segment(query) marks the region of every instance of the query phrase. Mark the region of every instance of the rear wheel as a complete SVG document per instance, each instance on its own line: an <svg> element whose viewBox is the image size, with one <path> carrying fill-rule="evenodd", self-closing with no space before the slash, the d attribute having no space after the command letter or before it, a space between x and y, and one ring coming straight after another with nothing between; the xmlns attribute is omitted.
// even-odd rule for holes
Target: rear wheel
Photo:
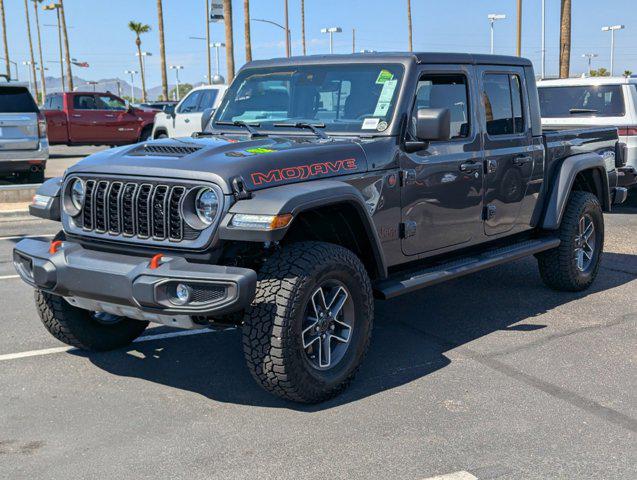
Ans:
<svg viewBox="0 0 637 480"><path fill-rule="evenodd" d="M366 353L371 336L373 320L373 300L370 280L360 260L350 251L340 246L318 242L304 242L289 245L268 259L259 273L256 298L244 317L243 340L245 358L252 375L263 388L280 397L297 402L316 403L329 399L345 389L356 373Z"/></svg>
<svg viewBox="0 0 637 480"><path fill-rule="evenodd" d="M103 313L92 312L72 306L61 297L44 292L40 290L35 290L35 299L38 313L46 329L56 338L64 343L84 350L101 351L111 350L126 346L142 334L149 322L135 320Z"/></svg>
<svg viewBox="0 0 637 480"><path fill-rule="evenodd" d="M546 285L556 290L571 291L582 291L591 285L598 273L604 240L604 224L601 206L596 196L590 192L576 191L571 194L559 231L559 237L561 242L559 247L537 255L539 268L542 279Z"/></svg>
<svg viewBox="0 0 637 480"><path fill-rule="evenodd" d="M144 127L140 135L139 142L144 142L152 139L152 129L153 129L152 125L150 126Z"/></svg>

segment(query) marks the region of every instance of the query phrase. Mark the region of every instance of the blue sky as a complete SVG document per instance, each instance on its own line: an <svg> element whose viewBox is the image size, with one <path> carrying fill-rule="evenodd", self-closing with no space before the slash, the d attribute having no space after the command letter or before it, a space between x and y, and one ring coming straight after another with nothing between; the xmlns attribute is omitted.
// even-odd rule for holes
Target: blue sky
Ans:
<svg viewBox="0 0 637 480"><path fill-rule="evenodd" d="M143 36L143 49L155 54L147 63L148 87L160 84L155 0L64 0L70 37L72 57L89 62L90 69L74 69L74 73L89 80L117 77L125 78L124 70L136 67L134 39L126 24L132 19L150 24L153 31ZM415 50L489 53L488 13L505 13L508 19L496 23L496 53L513 54L515 50L516 0L412 0ZM319 31L324 26L340 25L345 33L335 35L335 52L351 52L351 29L357 28L357 50L399 51L407 49L405 0L306 0L306 35L309 53L327 53L329 40ZM601 32L601 26L623 23L628 28L616 34L616 72L628 69L637 72L637 11L634 0L574 0L573 7L572 72L581 73L587 68L582 53L593 52L600 55L593 62L594 67L609 66L610 34ZM181 81L201 82L206 71L205 42L187 38L204 35L205 0L163 0L168 63L184 65ZM20 63L28 58L23 0L5 0L11 59ZM523 55L532 59L539 72L540 50L540 0L523 0ZM252 23L253 58L267 58L284 55L283 31L271 25ZM547 0L547 73L557 72L559 32L559 0ZM283 23L283 0L251 0L251 16ZM234 0L235 56L238 67L244 63L243 24L243 0ZM293 53L300 54L300 0L289 0ZM42 27L45 62L58 58L56 28ZM224 41L222 24L212 24L212 40ZM41 11L40 24L55 24L54 12ZM49 75L57 76L58 66L48 62ZM27 79L26 67L20 65L20 79ZM173 72L169 71L169 81L174 82ZM222 74L225 69L225 58L222 56Z"/></svg>

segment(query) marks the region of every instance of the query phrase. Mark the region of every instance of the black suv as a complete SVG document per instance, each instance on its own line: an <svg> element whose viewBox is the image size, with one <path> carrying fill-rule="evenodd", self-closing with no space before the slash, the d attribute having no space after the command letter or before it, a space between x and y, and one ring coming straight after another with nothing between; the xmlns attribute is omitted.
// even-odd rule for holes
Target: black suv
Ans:
<svg viewBox="0 0 637 480"><path fill-rule="evenodd" d="M15 266L24 280L36 288L36 303L45 326L59 340L83 349L106 350L124 346L141 334L150 321L185 328L241 326L245 356L254 378L270 392L297 402L319 402L338 394L352 380L369 346L374 314L374 298L385 299L529 255L536 255L543 282L554 289L576 291L587 288L597 275L604 239L603 212L625 199L627 190L617 187L617 168L623 165L624 149L614 128L542 132L533 68L528 60L515 57L422 53L306 57L248 63L238 74L217 111L204 115L202 131L191 138L158 140L96 153L69 169L64 177L44 183L31 210L34 215L62 221L63 230L52 242L24 239L14 249Z"/></svg>

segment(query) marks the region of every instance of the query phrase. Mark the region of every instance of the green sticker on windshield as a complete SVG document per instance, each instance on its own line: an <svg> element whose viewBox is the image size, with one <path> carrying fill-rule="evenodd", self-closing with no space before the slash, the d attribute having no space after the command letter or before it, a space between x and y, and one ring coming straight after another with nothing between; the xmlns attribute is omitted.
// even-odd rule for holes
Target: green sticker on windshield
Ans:
<svg viewBox="0 0 637 480"><path fill-rule="evenodd" d="M385 69L382 69L379 74L377 78L375 83L378 84L384 84L388 81L393 79L394 75L389 71Z"/></svg>

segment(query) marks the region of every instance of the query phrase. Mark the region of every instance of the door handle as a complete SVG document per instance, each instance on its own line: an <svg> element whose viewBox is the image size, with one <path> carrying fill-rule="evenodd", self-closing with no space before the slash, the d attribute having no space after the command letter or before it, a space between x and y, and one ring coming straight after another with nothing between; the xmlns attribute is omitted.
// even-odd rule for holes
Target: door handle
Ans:
<svg viewBox="0 0 637 480"><path fill-rule="evenodd" d="M191 120L187 118L185 119L184 120L185 123L189 123L190 121Z"/></svg>
<svg viewBox="0 0 637 480"><path fill-rule="evenodd" d="M473 162L466 162L468 163L463 163L459 165L459 170L463 172L472 172L480 170L481 166L481 163Z"/></svg>
<svg viewBox="0 0 637 480"><path fill-rule="evenodd" d="M108 118L113 118L116 117L112 114L106 114L105 117Z"/></svg>
<svg viewBox="0 0 637 480"><path fill-rule="evenodd" d="M80 118L83 116L79 114L73 114L72 116L76 118Z"/></svg>
<svg viewBox="0 0 637 480"><path fill-rule="evenodd" d="M520 167L533 162L533 158L530 156L521 156L523 157L518 157L513 160L514 165L519 166L521 166Z"/></svg>

